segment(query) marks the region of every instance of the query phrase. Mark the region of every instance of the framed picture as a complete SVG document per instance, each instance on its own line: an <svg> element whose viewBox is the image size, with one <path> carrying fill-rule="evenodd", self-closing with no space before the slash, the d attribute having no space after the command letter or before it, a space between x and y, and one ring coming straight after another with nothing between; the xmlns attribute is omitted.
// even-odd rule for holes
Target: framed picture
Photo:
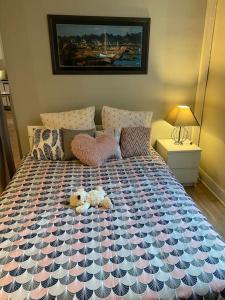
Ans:
<svg viewBox="0 0 225 300"><path fill-rule="evenodd" d="M48 15L48 20L50 40L53 73L56 74L147 74L148 70L148 54L149 42L150 22L149 18L104 17L84 16L56 15Z"/></svg>

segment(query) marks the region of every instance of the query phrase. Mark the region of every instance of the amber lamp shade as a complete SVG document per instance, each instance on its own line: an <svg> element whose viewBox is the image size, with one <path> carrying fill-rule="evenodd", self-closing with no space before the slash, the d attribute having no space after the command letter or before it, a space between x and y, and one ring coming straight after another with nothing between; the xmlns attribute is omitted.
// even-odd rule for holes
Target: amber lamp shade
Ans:
<svg viewBox="0 0 225 300"><path fill-rule="evenodd" d="M174 140L175 144L183 144L183 142L187 139L188 133L187 128L186 130L185 126L199 126L199 124L189 106L183 105L178 105L169 112L165 119L168 123L175 127L171 135L172 139Z"/></svg>

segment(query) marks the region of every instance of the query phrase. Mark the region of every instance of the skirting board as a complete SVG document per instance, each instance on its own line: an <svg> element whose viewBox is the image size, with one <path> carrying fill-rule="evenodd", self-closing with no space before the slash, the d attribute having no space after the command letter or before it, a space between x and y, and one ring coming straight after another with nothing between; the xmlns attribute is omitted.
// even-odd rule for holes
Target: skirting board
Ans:
<svg viewBox="0 0 225 300"><path fill-rule="evenodd" d="M215 196L219 200L224 204L225 204L225 191L209 176L204 170L200 168L199 173L200 177L200 181L212 192Z"/></svg>

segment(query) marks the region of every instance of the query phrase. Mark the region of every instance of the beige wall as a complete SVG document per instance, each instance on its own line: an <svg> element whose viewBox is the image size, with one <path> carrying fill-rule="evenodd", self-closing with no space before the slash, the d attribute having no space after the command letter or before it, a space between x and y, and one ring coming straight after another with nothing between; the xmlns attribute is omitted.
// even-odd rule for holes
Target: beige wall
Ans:
<svg viewBox="0 0 225 300"><path fill-rule="evenodd" d="M200 145L203 150L202 154L201 167L203 171L203 178L221 198L225 198L225 122L225 37L225 0L219 0L218 2L216 18L214 35L208 81L204 106L203 123L200 139Z"/></svg>
<svg viewBox="0 0 225 300"><path fill-rule="evenodd" d="M168 137L171 127L164 122L160 121L171 107L179 103L185 103L193 106L195 97L204 22L206 0L92 0L6 0L0 0L0 25L5 53L7 68L11 85L15 110L22 147L24 152L28 149L28 143L26 129L27 124L40 124L39 113L44 112L59 111L83 107L89 105L95 105L98 112L97 117L97 123L99 123L99 112L103 104L124 108L154 111L154 137ZM104 76L52 75L46 14L56 14L65 14L151 17L151 29L150 48L149 71L148 75L110 75Z"/></svg>

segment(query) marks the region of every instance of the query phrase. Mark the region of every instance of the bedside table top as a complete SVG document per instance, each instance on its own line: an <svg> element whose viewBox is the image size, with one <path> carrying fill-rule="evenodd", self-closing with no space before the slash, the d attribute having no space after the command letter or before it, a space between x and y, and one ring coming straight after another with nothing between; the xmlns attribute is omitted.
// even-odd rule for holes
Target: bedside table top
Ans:
<svg viewBox="0 0 225 300"><path fill-rule="evenodd" d="M183 145L178 145L173 143L175 142L171 139L158 139L157 142L158 143L168 151L174 152L178 152L185 151L183 152L192 151L202 151L202 149L196 145L194 144L190 144L190 140L186 140Z"/></svg>

